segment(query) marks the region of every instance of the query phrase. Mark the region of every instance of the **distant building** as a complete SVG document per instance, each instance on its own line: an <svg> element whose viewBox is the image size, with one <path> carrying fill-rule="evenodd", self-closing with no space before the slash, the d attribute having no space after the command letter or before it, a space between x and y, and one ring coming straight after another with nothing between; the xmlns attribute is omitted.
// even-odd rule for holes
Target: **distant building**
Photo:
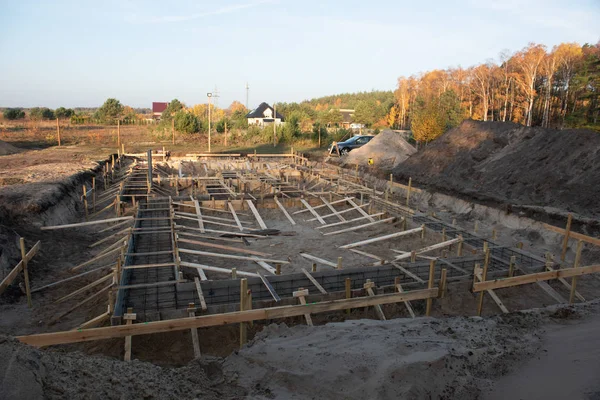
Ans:
<svg viewBox="0 0 600 400"><path fill-rule="evenodd" d="M342 114L342 121L340 124L342 127L347 129L351 126L354 115L355 110L353 109L340 109L340 113Z"/></svg>
<svg viewBox="0 0 600 400"><path fill-rule="evenodd" d="M153 102L152 105L152 118L158 120L160 120L163 111L166 110L169 104L168 102Z"/></svg>
<svg viewBox="0 0 600 400"><path fill-rule="evenodd" d="M275 116L275 110L271 106L264 102L258 106L258 107L247 114L246 117L248 121L248 125L260 126L261 127L266 125L275 123L277 125L281 125L284 121L284 116L277 112Z"/></svg>

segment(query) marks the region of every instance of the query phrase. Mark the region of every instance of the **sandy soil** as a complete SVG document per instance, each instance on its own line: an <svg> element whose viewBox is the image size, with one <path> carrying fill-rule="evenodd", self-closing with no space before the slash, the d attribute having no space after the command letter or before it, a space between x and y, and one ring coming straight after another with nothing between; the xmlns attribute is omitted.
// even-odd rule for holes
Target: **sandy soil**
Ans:
<svg viewBox="0 0 600 400"><path fill-rule="evenodd" d="M372 158L377 167L383 169L392 169L416 152L416 149L405 140L402 135L390 130L384 130L376 136L367 144L350 152L347 157L341 158L344 164L353 164L364 166L368 165L368 159Z"/></svg>

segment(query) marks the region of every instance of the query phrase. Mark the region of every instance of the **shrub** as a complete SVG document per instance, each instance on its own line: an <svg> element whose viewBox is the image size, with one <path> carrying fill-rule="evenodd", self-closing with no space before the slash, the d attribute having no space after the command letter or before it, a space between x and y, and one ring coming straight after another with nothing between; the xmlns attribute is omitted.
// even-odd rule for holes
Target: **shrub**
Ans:
<svg viewBox="0 0 600 400"><path fill-rule="evenodd" d="M8 109L4 109L3 114L4 118L8 120L11 120L22 119L25 117L25 113L22 109L18 108L6 108Z"/></svg>
<svg viewBox="0 0 600 400"><path fill-rule="evenodd" d="M200 127L197 119L193 114L180 110L175 113L174 120L175 129L179 132L191 134L192 133L196 133L200 131Z"/></svg>

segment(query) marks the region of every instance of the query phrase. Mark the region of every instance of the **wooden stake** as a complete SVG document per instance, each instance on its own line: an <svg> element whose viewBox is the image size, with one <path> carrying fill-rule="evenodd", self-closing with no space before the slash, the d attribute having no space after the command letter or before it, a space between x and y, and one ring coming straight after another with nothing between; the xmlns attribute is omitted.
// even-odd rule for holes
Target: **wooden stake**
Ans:
<svg viewBox="0 0 600 400"><path fill-rule="evenodd" d="M514 276L514 272L516 261L516 256L511 256L510 259L509 268L508 277L512 277Z"/></svg>
<svg viewBox="0 0 600 400"><path fill-rule="evenodd" d="M488 248L485 255L484 267L483 268L481 282L485 282L487 278L487 274L490 258L490 251ZM484 296L485 291L481 291L479 296L477 314L479 316L481 316L482 312ZM476 265L477 269L478 265Z"/></svg>
<svg viewBox="0 0 600 400"><path fill-rule="evenodd" d="M317 272L317 265L316 263L312 263L312 272Z"/></svg>
<svg viewBox="0 0 600 400"><path fill-rule="evenodd" d="M581 255L582 251L583 243L580 239L577 244L576 255L574 263L573 268L578 268L580 263ZM577 276L573 276L571 284L571 289L570 293L569 304L573 304L576 293ZM567 238L567 235L565 235L565 238Z"/></svg>
<svg viewBox="0 0 600 400"><path fill-rule="evenodd" d="M428 285L428 289L432 289L433 287L435 271L435 260L431 260L430 263L429 276ZM426 316L430 316L431 312L432 304L432 299L428 298L426 302Z"/></svg>
<svg viewBox="0 0 600 400"><path fill-rule="evenodd" d="M306 305L306 301L305 296L307 296L309 293L308 289L300 288L298 290L293 292L293 297L297 297L298 298L301 305ZM306 313L308 314L304 314L304 316L306 320L308 326L313 326L312 317L311 319L310 313Z"/></svg>
<svg viewBox="0 0 600 400"><path fill-rule="evenodd" d="M247 279L243 277L240 281L240 311L244 311L246 308L246 304L248 288ZM240 322L240 347L241 349L245 343L246 345L247 339L247 327L245 322Z"/></svg>
<svg viewBox="0 0 600 400"><path fill-rule="evenodd" d="M368 278L366 282L363 286L369 296L375 296L373 289L374 285L376 284L369 279ZM374 307L379 318L381 320L385 321L386 319L385 315L382 310L380 305L375 305ZM364 309L367 310L367 308Z"/></svg>
<svg viewBox="0 0 600 400"><path fill-rule="evenodd" d="M174 117L172 120L172 143L174 146L175 142L175 134L174 121Z"/></svg>
<svg viewBox="0 0 600 400"><path fill-rule="evenodd" d="M57 133L57 137L58 145L60 148L61 144L60 128L59 123L59 118L57 118L56 121Z"/></svg>
<svg viewBox="0 0 600 400"><path fill-rule="evenodd" d="M84 204L85 216L86 221L88 221L88 208L87 193L87 189L84 183L83 188L83 200Z"/></svg>
<svg viewBox="0 0 600 400"><path fill-rule="evenodd" d="M197 328L191 328L190 331L191 331L193 348L194 352L194 358L200 358L201 356L200 348L199 344L198 333ZM187 311L188 311L188 316L191 317L195 317L196 315L196 308L194 304L195 303L189 303Z"/></svg>
<svg viewBox="0 0 600 400"><path fill-rule="evenodd" d="M281 264L277 263L276 265L275 272L276 275L281 275Z"/></svg>
<svg viewBox="0 0 600 400"><path fill-rule="evenodd" d="M132 336L126 336L125 339L125 352L124 361L131 361ZM132 325L134 320L136 319L136 314L134 313L132 308L128 308L127 313L123 315L123 319L127 320L126 321L126 325Z"/></svg>
<svg viewBox="0 0 600 400"><path fill-rule="evenodd" d="M26 255L25 245L24 238L20 237L20 245L22 261L24 276L25 284L27 299L28 307L32 309L32 302L30 286L28 271L28 259Z"/></svg>
<svg viewBox="0 0 600 400"><path fill-rule="evenodd" d="M406 206L410 206L409 205L410 196L412 184L412 179L413 178L409 177L408 187L407 191L406 200Z"/></svg>
<svg viewBox="0 0 600 400"><path fill-rule="evenodd" d="M342 257L338 257L337 261L337 265L336 269L338 270L342 270Z"/></svg>
<svg viewBox="0 0 600 400"><path fill-rule="evenodd" d="M571 230L572 220L572 214L570 213L569 212L563 241L561 256L561 261L563 262L565 261L568 244L570 234Z"/></svg>
<svg viewBox="0 0 600 400"><path fill-rule="evenodd" d="M348 299L352 298L351 287L351 278L346 278L345 281L345 298ZM349 314L351 310L352 309L346 309L346 313Z"/></svg>
<svg viewBox="0 0 600 400"><path fill-rule="evenodd" d="M439 286L439 296L440 298L444 298L446 290L447 278L447 270L445 267L443 270L442 268Z"/></svg>

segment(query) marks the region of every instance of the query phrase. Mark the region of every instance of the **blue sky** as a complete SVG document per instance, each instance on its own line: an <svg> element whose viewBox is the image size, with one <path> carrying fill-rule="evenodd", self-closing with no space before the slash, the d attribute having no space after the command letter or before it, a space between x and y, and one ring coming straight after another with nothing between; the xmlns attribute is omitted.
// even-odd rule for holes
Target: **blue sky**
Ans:
<svg viewBox="0 0 600 400"><path fill-rule="evenodd" d="M135 107L149 107L152 101L168 101L176 97L189 105L206 102L206 93L217 87L220 94L219 106L227 106L234 100L245 102L245 83L250 85L250 108L263 101L297 101L329 94L395 88L397 78L428 70L460 65L466 67L497 57L502 50L519 50L532 41L551 47L561 42L597 43L600 39L600 0L531 0L339 1L233 0L211 1L197 0L143 1L129 0L85 1L0 1L0 106L68 106L98 106L109 96Z"/></svg>

